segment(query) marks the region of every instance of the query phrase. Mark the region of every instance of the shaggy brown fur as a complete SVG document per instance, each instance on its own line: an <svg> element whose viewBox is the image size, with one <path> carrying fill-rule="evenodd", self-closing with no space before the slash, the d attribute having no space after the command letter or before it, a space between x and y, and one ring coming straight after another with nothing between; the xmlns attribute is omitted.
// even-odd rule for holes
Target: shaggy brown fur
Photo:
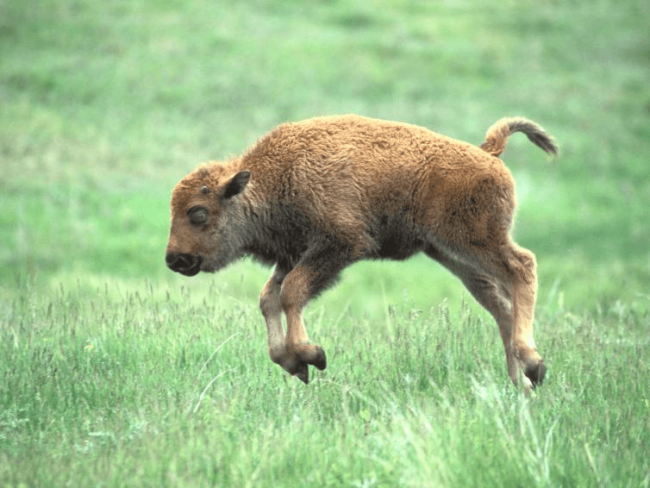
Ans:
<svg viewBox="0 0 650 488"><path fill-rule="evenodd" d="M421 250L458 276L479 303L492 314L499 326L505 349L509 374L514 382L522 381L526 391L542 381L546 370L533 341L533 316L537 285L535 256L515 244L509 236L515 209L514 179L499 157L509 136L518 130L526 134L532 142L551 154L557 151L551 139L537 124L522 118L503 119L490 128L480 148L412 125L350 115L318 118L280 126L263 137L245 155L220 164L203 165L187 176L174 189L171 204L171 228L166 260L170 269L192 277L200 271L215 272L245 254L276 266L262 292L259 305L267 324L270 359L307 383L309 363L323 370L327 364L323 348L310 343L300 314L308 301L334 282L342 268L362 259L406 259ZM282 325L282 312L287 322L286 337Z"/></svg>

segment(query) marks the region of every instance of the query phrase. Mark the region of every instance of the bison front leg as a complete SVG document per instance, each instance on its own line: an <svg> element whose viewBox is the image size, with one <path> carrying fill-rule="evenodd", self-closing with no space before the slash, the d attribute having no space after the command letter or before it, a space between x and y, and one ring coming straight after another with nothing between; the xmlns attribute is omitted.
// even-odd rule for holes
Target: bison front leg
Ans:
<svg viewBox="0 0 650 488"><path fill-rule="evenodd" d="M302 310L313 295L312 291L317 277L317 272L308 266L298 266L288 274L282 285L279 297L282 309L285 314L287 322L287 332L285 340L285 354L280 364L291 374L296 376L307 384L309 379L308 365L312 365L323 371L326 366L326 356L324 351L320 346L310 344L308 335L302 319Z"/></svg>
<svg viewBox="0 0 650 488"><path fill-rule="evenodd" d="M260 308L265 319L267 329L269 354L272 360L276 363L281 364L286 355L285 346L285 337L282 324L282 308L279 297L282 284L286 276L290 272L290 267L283 263L279 263L271 276L265 285L260 296Z"/></svg>
<svg viewBox="0 0 650 488"><path fill-rule="evenodd" d="M337 275L347 262L343 253L336 247L322 247L312 250L302 257L298 264L286 277L282 285L279 297L282 309L285 314L287 322L287 332L285 340L285 347L286 355L280 364L293 375L297 376L305 383L309 381L308 365L312 365L322 370L326 368L326 356L324 351L320 346L310 344L307 332L302 319L302 311L310 299L314 297L334 281Z"/></svg>
<svg viewBox="0 0 650 488"><path fill-rule="evenodd" d="M260 307L266 322L268 337L269 354L272 361L278 364L291 374L296 376L305 383L309 382L308 364L314 365L322 370L326 368L326 355L320 346L311 345L301 317L301 312L311 296L310 292L313 274L305 267L299 267L292 271L289 267L279 264L263 289L260 298ZM281 315L284 310L287 320L287 333L285 337L282 325Z"/></svg>

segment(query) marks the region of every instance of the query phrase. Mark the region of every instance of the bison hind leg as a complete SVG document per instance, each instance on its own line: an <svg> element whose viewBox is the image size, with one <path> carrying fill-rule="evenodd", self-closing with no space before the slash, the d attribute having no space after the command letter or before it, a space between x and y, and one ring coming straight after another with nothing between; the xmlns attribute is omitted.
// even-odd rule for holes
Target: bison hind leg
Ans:
<svg viewBox="0 0 650 488"><path fill-rule="evenodd" d="M497 323L504 346L509 376L515 384L521 384L526 393L543 382L546 370L542 359L537 352L533 338L533 318L537 285L534 256L530 252L510 243L508 246L497 251L485 249L481 247L474 250L468 249L459 257L457 248L454 252L442 250L440 246L430 246L424 251L427 255L440 263L460 279L472 295L493 317Z"/></svg>

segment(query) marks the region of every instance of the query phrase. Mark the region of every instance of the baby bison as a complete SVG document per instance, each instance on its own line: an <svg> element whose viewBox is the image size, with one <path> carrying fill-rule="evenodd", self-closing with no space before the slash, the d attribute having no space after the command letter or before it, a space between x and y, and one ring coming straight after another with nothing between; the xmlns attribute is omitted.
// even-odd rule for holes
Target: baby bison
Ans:
<svg viewBox="0 0 650 488"><path fill-rule="evenodd" d="M276 266L261 293L259 304L267 326L270 358L291 374L308 383L308 364L323 370L326 366L326 354L320 346L311 344L300 314L308 302L333 283L343 268L362 259L388 259L403 260L421 251L454 273L497 322L505 348L509 377L528 391L544 380L545 367L533 340L533 318L537 287L535 255L515 244L509 236L515 210L514 178L499 157L512 133L520 131L544 151L556 154L554 142L537 124L522 118L503 118L488 130L485 141L478 147L437 134L417 126L350 115L319 118L281 125L259 140L248 152L227 162L202 165L179 182L173 190L171 205L171 230L165 258L168 268L187 276L216 271L246 254ZM285 313L287 329L285 336L281 315Z"/></svg>

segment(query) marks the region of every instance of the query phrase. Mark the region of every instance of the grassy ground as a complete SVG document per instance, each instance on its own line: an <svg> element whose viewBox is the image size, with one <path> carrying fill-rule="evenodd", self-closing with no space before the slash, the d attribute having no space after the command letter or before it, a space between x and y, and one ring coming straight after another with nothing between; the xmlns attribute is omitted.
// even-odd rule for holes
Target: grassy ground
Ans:
<svg viewBox="0 0 650 488"><path fill-rule="evenodd" d="M646 204L650 196L647 162L650 158L650 39L648 2L365 2L120 2L7 0L0 9L0 485L219 486L649 486L650 404L648 389L650 238ZM169 223L168 200L173 184L200 161L239 153L277 123L325 114L350 112L414 123L479 144L488 126L504 115L523 115L541 123L559 142L563 155L551 162L522 136L513 136L504 157L517 179L520 207L514 236L538 255L540 284L535 338L549 368L548 381L532 400L524 398L508 383L496 326L469 298L457 281L421 256L404 263L363 263L345 271L342 282L309 307L306 319L311 336L327 350L330 367L306 387L269 362L256 296L270 271L248 261L234 265L218 275L187 279L170 274L162 262Z"/></svg>

